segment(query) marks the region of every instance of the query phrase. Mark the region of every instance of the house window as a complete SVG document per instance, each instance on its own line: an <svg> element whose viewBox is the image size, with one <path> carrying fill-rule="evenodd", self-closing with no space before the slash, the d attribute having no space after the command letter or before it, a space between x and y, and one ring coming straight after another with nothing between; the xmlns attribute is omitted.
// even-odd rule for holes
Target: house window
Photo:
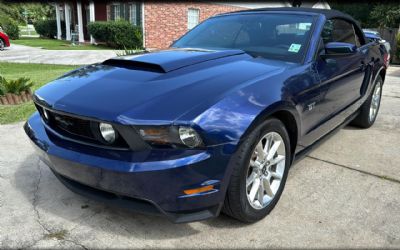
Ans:
<svg viewBox="0 0 400 250"><path fill-rule="evenodd" d="M129 20L132 24L137 25L137 15L136 6L137 8L136 4L130 4L128 5L129 7Z"/></svg>
<svg viewBox="0 0 400 250"><path fill-rule="evenodd" d="M141 19L140 7L140 3L136 2L114 2L112 3L107 5L107 20L110 21L124 20L128 21L134 25L140 25Z"/></svg>
<svg viewBox="0 0 400 250"><path fill-rule="evenodd" d="M200 11L199 9L189 8L188 11L188 28L189 30L193 28L199 23Z"/></svg>
<svg viewBox="0 0 400 250"><path fill-rule="evenodd" d="M110 5L110 16L109 20L116 21L116 20L120 20L121 18L121 4L117 3L114 3Z"/></svg>

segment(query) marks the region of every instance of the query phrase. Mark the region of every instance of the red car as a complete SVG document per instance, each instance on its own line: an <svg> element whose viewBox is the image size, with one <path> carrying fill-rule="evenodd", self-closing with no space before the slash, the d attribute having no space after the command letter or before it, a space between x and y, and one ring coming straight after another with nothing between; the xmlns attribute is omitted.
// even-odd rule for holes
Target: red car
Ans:
<svg viewBox="0 0 400 250"><path fill-rule="evenodd" d="M9 37L8 37L6 33L5 34L1 27L0 26L0 50L2 50L6 47L9 47L10 45Z"/></svg>

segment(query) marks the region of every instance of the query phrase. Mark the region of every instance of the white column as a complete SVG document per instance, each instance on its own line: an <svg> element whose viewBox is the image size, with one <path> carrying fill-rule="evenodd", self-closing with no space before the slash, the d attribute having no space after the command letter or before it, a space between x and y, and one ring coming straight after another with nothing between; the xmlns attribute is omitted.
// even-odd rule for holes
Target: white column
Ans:
<svg viewBox="0 0 400 250"><path fill-rule="evenodd" d="M94 22L95 20L95 6L94 1L90 1L89 6L89 10L90 16L89 18L90 22ZM94 38L92 37L94 36L90 36L90 42L91 44L95 44L96 43Z"/></svg>
<svg viewBox="0 0 400 250"><path fill-rule="evenodd" d="M79 42L82 43L84 42L83 25L82 12L82 6L81 1L77 1L77 6L78 22L78 28L79 38Z"/></svg>
<svg viewBox="0 0 400 250"><path fill-rule="evenodd" d="M68 3L65 3L64 6L65 19L66 33L66 40L70 41L71 39L70 21L70 8Z"/></svg>
<svg viewBox="0 0 400 250"><path fill-rule="evenodd" d="M61 40L62 36L61 24L60 11L59 6L56 2L55 7L56 16L57 30L57 39L60 40Z"/></svg>

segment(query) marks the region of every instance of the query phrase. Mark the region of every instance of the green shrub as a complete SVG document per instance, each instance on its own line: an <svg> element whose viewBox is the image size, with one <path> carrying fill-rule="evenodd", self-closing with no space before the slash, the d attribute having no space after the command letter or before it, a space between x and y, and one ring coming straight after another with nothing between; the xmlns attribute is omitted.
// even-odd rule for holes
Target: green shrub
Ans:
<svg viewBox="0 0 400 250"><path fill-rule="evenodd" d="M97 22L93 22L89 23L87 27L88 29L88 33L93 36L96 40L104 42L108 42L106 41L110 39L109 38L110 34L108 26L108 22L99 21Z"/></svg>
<svg viewBox="0 0 400 250"><path fill-rule="evenodd" d="M98 22L93 22L88 25L88 30L89 34L93 36L97 41L104 42L109 46L114 48L121 49L131 49L142 48L142 34L140 26L135 26L130 23L126 21L104 22L100 21Z"/></svg>
<svg viewBox="0 0 400 250"><path fill-rule="evenodd" d="M6 90L4 84L2 83L6 80L5 79L4 77L0 75L0 96L4 95L6 94Z"/></svg>
<svg viewBox="0 0 400 250"><path fill-rule="evenodd" d="M10 39L18 39L19 37L19 28L17 22L8 17L4 16L1 16L0 19L0 25L3 29L5 33L9 36Z"/></svg>
<svg viewBox="0 0 400 250"><path fill-rule="evenodd" d="M135 55L141 53L143 50L139 48L135 48L137 49L125 49L120 51L116 51L117 56L119 57L124 56Z"/></svg>
<svg viewBox="0 0 400 250"><path fill-rule="evenodd" d="M7 80L3 77L0 76L0 91L2 94L0 93L1 96L7 93L18 94L21 92L30 90L30 89L33 85L29 78L22 77L15 80Z"/></svg>
<svg viewBox="0 0 400 250"><path fill-rule="evenodd" d="M48 38L55 38L57 35L57 24L56 20L39 20L34 23L35 30L41 37ZM66 31L65 22L61 21L62 35L63 38L65 38Z"/></svg>
<svg viewBox="0 0 400 250"><path fill-rule="evenodd" d="M57 36L57 27L56 20L39 20L34 23L34 27L37 33L42 37L49 38L55 38L53 37Z"/></svg>

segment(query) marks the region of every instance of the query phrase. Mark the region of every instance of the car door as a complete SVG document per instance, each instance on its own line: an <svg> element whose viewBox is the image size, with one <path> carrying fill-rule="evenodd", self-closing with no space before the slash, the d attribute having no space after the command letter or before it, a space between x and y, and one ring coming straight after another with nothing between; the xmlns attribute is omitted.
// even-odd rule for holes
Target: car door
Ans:
<svg viewBox="0 0 400 250"><path fill-rule="evenodd" d="M349 43L357 46L357 51L343 56L331 57L325 58L321 56L317 57L316 65L321 83L321 90L322 98L319 107L319 111L322 116L322 122L329 120L361 97L361 90L365 75L366 68L365 63L368 53L362 46L364 42L363 37L360 37L360 32L356 32L357 27L349 21L342 19L331 19L326 21L321 37L323 48L327 43L336 42Z"/></svg>

